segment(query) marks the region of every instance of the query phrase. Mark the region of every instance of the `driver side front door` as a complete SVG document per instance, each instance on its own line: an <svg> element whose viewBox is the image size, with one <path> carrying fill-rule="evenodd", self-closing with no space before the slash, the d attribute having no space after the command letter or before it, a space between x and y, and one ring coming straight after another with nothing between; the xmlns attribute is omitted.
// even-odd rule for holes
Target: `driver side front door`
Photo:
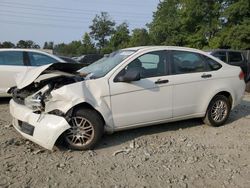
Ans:
<svg viewBox="0 0 250 188"><path fill-rule="evenodd" d="M117 82L113 79L109 80L110 89L111 97L111 105L113 116L114 124L117 129L126 127L153 123L162 121L167 119L172 118L172 87L169 82L168 69L167 71L168 63L168 56L166 51L154 51L145 54L137 58L128 64L117 76L129 69L135 69L140 70L141 75L141 79L138 81L133 81L128 83L124 82Z"/></svg>

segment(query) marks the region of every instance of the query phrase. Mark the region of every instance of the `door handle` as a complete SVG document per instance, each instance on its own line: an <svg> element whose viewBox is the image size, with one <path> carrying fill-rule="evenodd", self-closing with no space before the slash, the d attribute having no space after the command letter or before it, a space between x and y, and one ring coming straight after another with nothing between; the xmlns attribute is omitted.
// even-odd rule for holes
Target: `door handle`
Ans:
<svg viewBox="0 0 250 188"><path fill-rule="evenodd" d="M169 80L162 80L158 79L160 80L155 81L155 84L164 84L169 82Z"/></svg>
<svg viewBox="0 0 250 188"><path fill-rule="evenodd" d="M200 77L205 78L209 78L213 76L210 74L204 74Z"/></svg>

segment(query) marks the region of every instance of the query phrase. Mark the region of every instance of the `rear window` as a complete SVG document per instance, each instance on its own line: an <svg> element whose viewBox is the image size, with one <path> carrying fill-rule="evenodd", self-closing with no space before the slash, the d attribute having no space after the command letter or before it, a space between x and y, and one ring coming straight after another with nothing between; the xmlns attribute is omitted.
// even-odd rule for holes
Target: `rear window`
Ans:
<svg viewBox="0 0 250 188"><path fill-rule="evenodd" d="M23 52L19 51L3 51L5 52L0 52L0 65L20 65L20 66L24 65L23 60Z"/></svg>
<svg viewBox="0 0 250 188"><path fill-rule="evenodd" d="M243 61L243 60L242 56L240 52L229 52L228 57L229 55L229 62L239 62Z"/></svg>

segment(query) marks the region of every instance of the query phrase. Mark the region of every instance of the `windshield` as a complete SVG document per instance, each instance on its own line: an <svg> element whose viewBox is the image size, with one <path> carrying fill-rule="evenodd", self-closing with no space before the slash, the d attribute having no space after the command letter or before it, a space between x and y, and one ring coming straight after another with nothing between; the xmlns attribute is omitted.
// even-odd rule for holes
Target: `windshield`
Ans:
<svg viewBox="0 0 250 188"><path fill-rule="evenodd" d="M134 50L121 50L114 52L107 56L101 59L90 65L79 70L79 72L85 73L87 74L91 74L91 77L94 78L99 78L104 76L109 72L116 66L122 62L124 60L135 52Z"/></svg>

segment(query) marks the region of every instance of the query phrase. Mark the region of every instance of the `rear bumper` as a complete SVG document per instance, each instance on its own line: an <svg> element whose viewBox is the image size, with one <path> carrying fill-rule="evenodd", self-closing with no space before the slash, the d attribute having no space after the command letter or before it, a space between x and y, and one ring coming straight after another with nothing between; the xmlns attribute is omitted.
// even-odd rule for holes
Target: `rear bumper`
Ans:
<svg viewBox="0 0 250 188"><path fill-rule="evenodd" d="M245 91L246 87L246 85L244 81L241 81L237 88L235 88L235 95L234 95L232 108L233 108L239 104L240 104L244 96Z"/></svg>
<svg viewBox="0 0 250 188"><path fill-rule="evenodd" d="M39 114L33 113L33 111L25 106L24 105L20 105L13 101L13 98L10 102L10 112L13 118L13 125L15 128L21 135L30 140L47 149L52 150L53 147L56 141L61 134L65 131L70 128L70 126L66 120L62 117L56 116L57 115L45 114Z"/></svg>

